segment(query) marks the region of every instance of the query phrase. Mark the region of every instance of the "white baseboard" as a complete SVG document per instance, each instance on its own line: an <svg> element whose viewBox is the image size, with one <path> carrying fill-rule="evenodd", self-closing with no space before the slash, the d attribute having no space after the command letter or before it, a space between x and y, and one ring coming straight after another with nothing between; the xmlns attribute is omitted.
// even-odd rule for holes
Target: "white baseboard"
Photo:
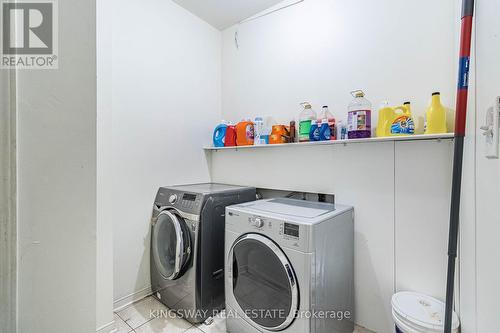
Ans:
<svg viewBox="0 0 500 333"><path fill-rule="evenodd" d="M101 327L96 330L96 333L113 333L117 332L117 329L115 327L115 322L113 321Z"/></svg>
<svg viewBox="0 0 500 333"><path fill-rule="evenodd" d="M129 305L145 298L151 295L152 293L151 286L145 287L147 288L142 289L124 297L118 299L114 301L114 311L117 312L121 310Z"/></svg>

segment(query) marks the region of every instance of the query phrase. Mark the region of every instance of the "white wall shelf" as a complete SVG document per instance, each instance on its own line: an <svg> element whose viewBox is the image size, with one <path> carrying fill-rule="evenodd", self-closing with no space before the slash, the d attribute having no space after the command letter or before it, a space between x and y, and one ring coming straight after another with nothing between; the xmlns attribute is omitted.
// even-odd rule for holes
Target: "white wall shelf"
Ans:
<svg viewBox="0 0 500 333"><path fill-rule="evenodd" d="M450 140L454 138L454 133L446 133L448 134L426 135L398 136L390 137L382 137L363 139L338 140L334 141L307 142L303 143L296 143L280 144L268 145L248 146L226 147L214 147L210 146L204 147L204 150L209 151L230 150L267 149L286 148L292 148L311 146L345 145L351 144L362 143L394 142L405 141L441 140Z"/></svg>

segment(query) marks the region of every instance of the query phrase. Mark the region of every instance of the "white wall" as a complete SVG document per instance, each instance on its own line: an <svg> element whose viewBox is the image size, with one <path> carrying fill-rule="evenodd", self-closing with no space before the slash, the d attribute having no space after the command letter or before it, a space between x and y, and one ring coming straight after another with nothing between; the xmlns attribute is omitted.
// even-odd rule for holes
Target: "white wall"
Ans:
<svg viewBox="0 0 500 333"><path fill-rule="evenodd" d="M363 88L375 107L384 99L396 105L411 99L416 114L422 115L433 91L442 91L444 105L454 107L456 85L459 23L459 5L454 0L413 2L392 0L377 1L361 0L351 1L307 0L301 4L245 24L227 29L223 33L222 90L222 113L224 119L235 121L258 115L273 115L278 121L287 122L298 115L300 102L307 100L313 103L317 110L323 105L330 105L340 119L346 119L347 105L352 98L348 91ZM277 188L322 191L335 194L338 202L355 205L356 210L356 278L357 322L380 333L391 332L390 297L394 291L412 289L444 299L446 254L451 182L451 160L452 146L449 141L441 143L420 142L332 148L300 149L296 153L263 151L248 156L248 152L219 152L212 156L213 180ZM270 166L276 162L294 166L277 172ZM259 166L251 171L245 167L246 163ZM239 50L233 41L238 30ZM304 178L297 176L310 169ZM242 173L229 173L230 168Z"/></svg>
<svg viewBox="0 0 500 333"><path fill-rule="evenodd" d="M112 155L112 201L110 206L113 223L114 249L114 292L115 306L120 306L150 291L149 255L150 237L149 232L153 201L158 188L165 185L209 181L209 174L202 146L210 142L212 127L219 121L221 102L221 39L220 32L169 0L149 0L139 2L127 1L117 1L113 9L112 78Z"/></svg>
<svg viewBox="0 0 500 333"><path fill-rule="evenodd" d="M61 332L87 333L95 331L96 273L96 89L95 38L96 32L95 1L64 0L59 2L59 70L23 70L18 73L18 279L18 299L19 333L48 332Z"/></svg>
<svg viewBox="0 0 500 333"><path fill-rule="evenodd" d="M482 333L498 331L500 324L500 308L498 300L500 293L500 269L498 263L500 256L500 247L498 239L500 232L500 218L498 212L498 206L500 195L500 160L487 160L484 156L484 141L482 131L477 130L477 166L476 176L477 184L476 193L477 197L476 222L476 260L477 270L476 274L477 306L476 310L477 320L477 332ZM500 75L500 67L497 62L500 57L500 25L497 14L500 10L500 3L493 1L479 1L477 7L476 19L477 93L477 121L479 126L485 123L487 109L493 105L494 98L500 95L500 86L498 82Z"/></svg>
<svg viewBox="0 0 500 333"><path fill-rule="evenodd" d="M105 331L113 322L114 297L113 292L113 237L112 204L112 182L113 172L111 160L112 148L112 50L109 46L112 42L112 36L113 0L97 0L97 7L97 171L97 232L96 303L96 328Z"/></svg>
<svg viewBox="0 0 500 333"><path fill-rule="evenodd" d="M330 105L340 119L346 118L347 105L352 99L349 91L362 88L376 107L384 100L401 105L406 99L413 102L415 112L422 115L433 91L442 91L444 104L454 106L457 67L458 11L457 1L451 0L438 1L358 0L353 1L327 0L307 0L301 4L245 24L227 29L223 34L223 117L238 122L242 117L269 114L276 116L278 121L288 121L297 116L300 110L299 103L308 99L318 111L322 105ZM238 31L240 49L235 48L235 31Z"/></svg>

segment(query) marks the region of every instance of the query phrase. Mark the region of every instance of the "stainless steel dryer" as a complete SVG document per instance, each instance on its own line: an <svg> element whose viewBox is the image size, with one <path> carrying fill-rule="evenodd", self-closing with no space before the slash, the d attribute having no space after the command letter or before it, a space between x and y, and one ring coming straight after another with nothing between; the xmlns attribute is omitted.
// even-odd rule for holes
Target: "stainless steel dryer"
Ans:
<svg viewBox="0 0 500 333"><path fill-rule="evenodd" d="M279 331L285 333L352 333L354 329L354 236L353 207L280 198L264 200L227 207L226 216L226 299L227 331L231 333L269 333Z"/></svg>
<svg viewBox="0 0 500 333"><path fill-rule="evenodd" d="M225 208L229 205L252 201L256 200L256 189L252 188L218 184L195 184L190 185L166 187L160 188L155 199L152 222L150 266L152 287L154 296L169 308L177 312L192 323L202 322L224 307L224 254Z"/></svg>

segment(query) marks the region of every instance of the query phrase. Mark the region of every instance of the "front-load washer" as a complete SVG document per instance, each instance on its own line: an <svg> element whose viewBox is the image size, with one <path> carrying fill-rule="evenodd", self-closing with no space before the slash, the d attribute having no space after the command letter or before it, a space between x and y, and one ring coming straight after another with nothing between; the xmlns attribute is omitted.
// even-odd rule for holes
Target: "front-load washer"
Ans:
<svg viewBox="0 0 500 333"><path fill-rule="evenodd" d="M284 198L263 200L231 206L226 208L226 274L225 278L227 329L230 333L282 332L291 333L352 333L354 329L354 221L353 208L346 206L297 200Z"/></svg>
<svg viewBox="0 0 500 333"><path fill-rule="evenodd" d="M153 295L161 302L192 323L202 322L224 308L224 254L225 210L226 206L256 200L256 188L217 184L196 184L192 185L165 187L159 189L154 204L151 231L151 249L150 264Z"/></svg>

